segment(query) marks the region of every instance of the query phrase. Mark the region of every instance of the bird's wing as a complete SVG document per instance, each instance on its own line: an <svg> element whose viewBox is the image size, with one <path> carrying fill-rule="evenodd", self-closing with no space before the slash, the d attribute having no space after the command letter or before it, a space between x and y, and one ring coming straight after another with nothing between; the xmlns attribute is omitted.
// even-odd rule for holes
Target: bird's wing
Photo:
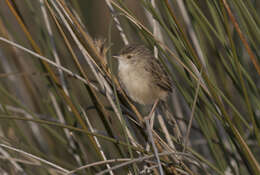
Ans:
<svg viewBox="0 0 260 175"><path fill-rule="evenodd" d="M166 91L172 92L172 84L171 80L168 75L166 71L164 69L160 62L154 58L152 59L150 59L150 64L147 65L147 71L150 71L154 80L159 87Z"/></svg>

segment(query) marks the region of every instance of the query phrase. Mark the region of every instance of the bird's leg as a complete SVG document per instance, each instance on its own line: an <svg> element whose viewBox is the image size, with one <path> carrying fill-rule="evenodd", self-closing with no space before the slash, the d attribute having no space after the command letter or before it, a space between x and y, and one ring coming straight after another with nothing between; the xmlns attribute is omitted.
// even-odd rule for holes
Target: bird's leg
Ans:
<svg viewBox="0 0 260 175"><path fill-rule="evenodd" d="M159 100L158 98L154 103L152 108L148 116L145 117L144 120L150 120L158 104Z"/></svg>

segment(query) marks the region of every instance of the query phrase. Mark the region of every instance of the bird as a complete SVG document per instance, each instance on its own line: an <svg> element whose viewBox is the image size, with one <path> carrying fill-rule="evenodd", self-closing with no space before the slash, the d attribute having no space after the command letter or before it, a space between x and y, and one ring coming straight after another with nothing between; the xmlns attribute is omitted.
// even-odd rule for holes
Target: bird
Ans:
<svg viewBox="0 0 260 175"><path fill-rule="evenodd" d="M140 104L145 105L151 105L156 103L161 100L161 101L165 101L168 95L168 94L172 92L172 83L170 78L164 68L161 64L154 56L151 50L149 50L146 46L138 44L131 44L123 47L120 51L118 55L112 56L118 60L118 73L119 81L122 87L126 92L127 95L134 101Z"/></svg>

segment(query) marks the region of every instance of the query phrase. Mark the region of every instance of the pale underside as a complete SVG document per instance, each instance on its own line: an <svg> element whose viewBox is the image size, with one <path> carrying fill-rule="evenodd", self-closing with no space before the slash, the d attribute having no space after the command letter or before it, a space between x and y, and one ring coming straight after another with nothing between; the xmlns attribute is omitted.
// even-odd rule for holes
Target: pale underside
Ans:
<svg viewBox="0 0 260 175"><path fill-rule="evenodd" d="M121 83L123 87L126 91L128 95L133 100L141 104L146 104L144 105L152 104L158 99L162 100L166 100L165 99L169 91L166 90L161 88L158 84L159 82L164 80L156 79L153 73L153 76L151 72L152 71L147 71L144 66L144 62L139 60L139 62L133 66L129 66L129 64L124 64L124 62L119 62L119 76Z"/></svg>

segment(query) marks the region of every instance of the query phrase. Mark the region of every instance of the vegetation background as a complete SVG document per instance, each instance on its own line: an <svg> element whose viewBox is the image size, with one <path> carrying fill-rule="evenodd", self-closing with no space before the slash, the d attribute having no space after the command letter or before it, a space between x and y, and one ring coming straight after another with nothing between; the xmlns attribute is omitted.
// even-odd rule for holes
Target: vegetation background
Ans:
<svg viewBox="0 0 260 175"><path fill-rule="evenodd" d="M260 38L260 0L213 0L209 1L195 0L83 0L0 0L0 174L43 175L48 174L111 174L154 174L197 175L201 174L240 175L260 175L260 169ZM142 119L149 113L151 106L142 106L131 101L120 87L116 74L116 62L112 57L127 43L141 43L153 50L155 55L165 67L174 83L173 92L167 101L168 111L156 110L155 115L149 122Z"/></svg>

